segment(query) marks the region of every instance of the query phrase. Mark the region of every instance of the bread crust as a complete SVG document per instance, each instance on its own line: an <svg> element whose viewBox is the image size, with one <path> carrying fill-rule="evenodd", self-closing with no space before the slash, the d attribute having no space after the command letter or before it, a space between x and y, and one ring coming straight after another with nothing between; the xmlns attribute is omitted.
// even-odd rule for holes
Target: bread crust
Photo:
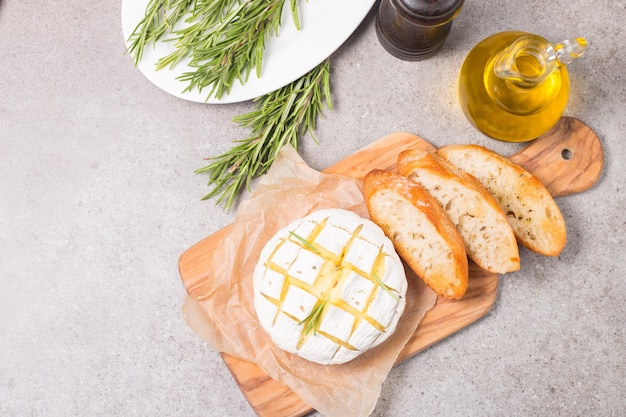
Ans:
<svg viewBox="0 0 626 417"><path fill-rule="evenodd" d="M507 216L519 243L533 251L548 256L558 256L566 245L566 225L560 210L553 198L540 180L522 167L514 163L507 158L480 145L468 144L470 145L450 145L439 148L437 154L461 170L471 174L478 179L481 183L496 199Z"/></svg>
<svg viewBox="0 0 626 417"><path fill-rule="evenodd" d="M502 274L520 269L519 253L516 238L504 212L493 196L475 177L460 170L433 152L418 150L405 150L398 155L398 172L423 186L438 202L446 212L463 238L468 255L477 265L488 271Z"/></svg>
<svg viewBox="0 0 626 417"><path fill-rule="evenodd" d="M466 292L468 283L468 263L465 246L462 237L441 206L424 187L399 174L381 170L373 170L364 177L364 190L366 205L371 219L380 226L394 244L396 250L411 269L431 288L440 296L451 299L461 299Z"/></svg>

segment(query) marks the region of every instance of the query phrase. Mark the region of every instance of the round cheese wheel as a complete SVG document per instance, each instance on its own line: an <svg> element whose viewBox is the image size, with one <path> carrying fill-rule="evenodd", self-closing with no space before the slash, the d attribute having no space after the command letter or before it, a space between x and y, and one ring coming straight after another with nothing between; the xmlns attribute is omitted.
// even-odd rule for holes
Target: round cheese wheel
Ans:
<svg viewBox="0 0 626 417"><path fill-rule="evenodd" d="M349 361L386 340L394 331L405 306L407 282L403 265L391 242L376 224L349 211L341 209L325 209L316 211L278 231L264 246L254 272L254 304L261 325L279 348L320 364L337 364Z"/></svg>

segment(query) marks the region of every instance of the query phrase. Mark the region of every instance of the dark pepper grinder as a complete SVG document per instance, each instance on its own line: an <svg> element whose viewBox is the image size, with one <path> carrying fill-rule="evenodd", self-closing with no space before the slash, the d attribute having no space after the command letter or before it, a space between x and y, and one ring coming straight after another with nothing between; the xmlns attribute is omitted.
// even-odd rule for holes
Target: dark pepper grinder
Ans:
<svg viewBox="0 0 626 417"><path fill-rule="evenodd" d="M405 60L412 61L428 58L438 51L445 41L451 29L453 21L461 9L465 0L382 0L378 12L376 23L376 28L379 41L386 50L395 57Z"/></svg>

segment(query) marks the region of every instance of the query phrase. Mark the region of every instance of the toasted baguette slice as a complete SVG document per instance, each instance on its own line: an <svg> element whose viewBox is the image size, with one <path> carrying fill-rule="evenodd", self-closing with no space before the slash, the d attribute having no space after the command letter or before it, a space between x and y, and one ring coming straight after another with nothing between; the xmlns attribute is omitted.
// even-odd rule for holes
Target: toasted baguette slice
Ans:
<svg viewBox="0 0 626 417"><path fill-rule="evenodd" d="M549 256L555 256L562 252L566 242L566 226L559 208L550 194L540 180L520 166L495 152L478 145L449 145L439 149L438 154L460 169L473 175L492 193L505 212L519 242L534 252Z"/></svg>
<svg viewBox="0 0 626 417"><path fill-rule="evenodd" d="M457 169L445 160L431 152L416 150L408 150L401 153L398 158L398 172L414 181L419 183L438 201L463 237L468 256L479 266L488 271L502 274L520 269L519 251L516 238L505 214L496 200L482 184L474 177Z"/></svg>
<svg viewBox="0 0 626 417"><path fill-rule="evenodd" d="M440 296L452 299L460 299L465 294L468 283L468 262L464 244L461 236L436 200L420 185L399 174L380 170L373 170L367 174L364 180L364 191L366 203L371 219L380 226L394 244L396 250L412 270L431 288Z"/></svg>

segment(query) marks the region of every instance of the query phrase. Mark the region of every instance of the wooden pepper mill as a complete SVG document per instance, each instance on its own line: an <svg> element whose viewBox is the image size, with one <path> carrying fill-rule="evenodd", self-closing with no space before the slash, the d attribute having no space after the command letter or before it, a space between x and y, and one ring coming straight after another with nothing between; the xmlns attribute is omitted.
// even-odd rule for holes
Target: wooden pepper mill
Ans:
<svg viewBox="0 0 626 417"><path fill-rule="evenodd" d="M376 23L376 28L379 41L388 52L398 58L411 61L425 59L436 53L446 40L451 29L453 21L461 9L465 0L382 0L378 12Z"/></svg>

